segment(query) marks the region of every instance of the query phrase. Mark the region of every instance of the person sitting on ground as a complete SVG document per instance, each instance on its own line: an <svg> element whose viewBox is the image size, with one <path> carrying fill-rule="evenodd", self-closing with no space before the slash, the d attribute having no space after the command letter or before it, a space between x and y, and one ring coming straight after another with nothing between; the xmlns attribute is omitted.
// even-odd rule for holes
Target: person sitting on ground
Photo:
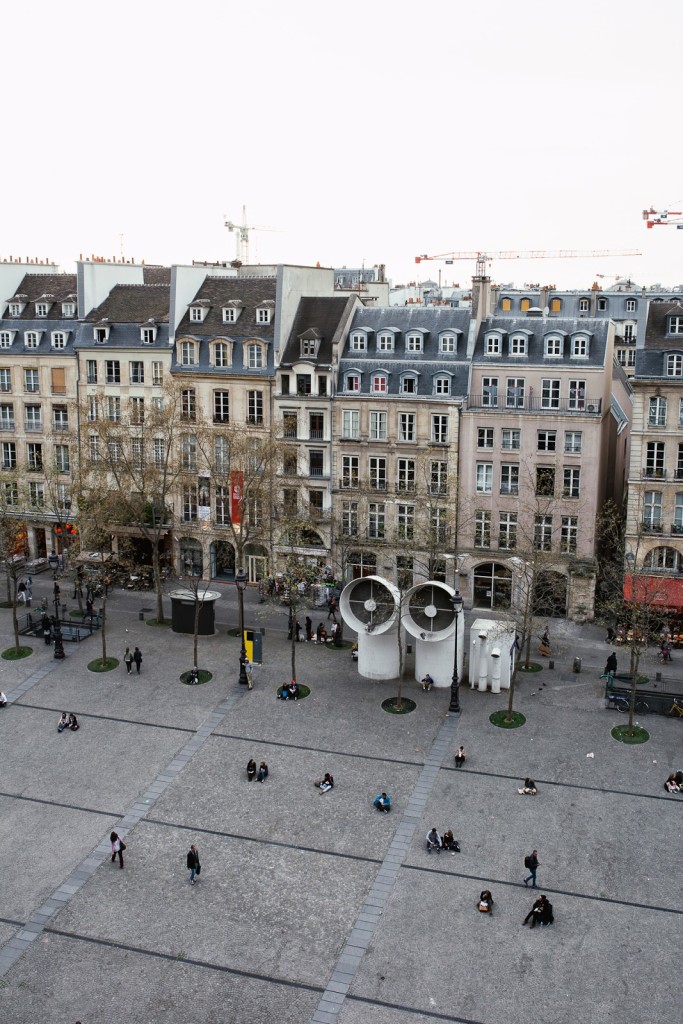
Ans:
<svg viewBox="0 0 683 1024"><path fill-rule="evenodd" d="M434 681L430 674L427 672L421 681L423 691L427 691L431 690Z"/></svg>
<svg viewBox="0 0 683 1024"><path fill-rule="evenodd" d="M675 782L681 787L683 787L683 771L680 770L675 773Z"/></svg>
<svg viewBox="0 0 683 1024"><path fill-rule="evenodd" d="M458 842L454 837L453 831L449 828L444 832L442 839L442 847L453 852L460 852L460 846Z"/></svg>
<svg viewBox="0 0 683 1024"><path fill-rule="evenodd" d="M522 788L518 789L518 793L521 795L537 795L537 788L534 782L531 778L526 777Z"/></svg>
<svg viewBox="0 0 683 1024"><path fill-rule="evenodd" d="M69 722L68 726L71 731L77 731L80 727L75 713L69 713Z"/></svg>
<svg viewBox="0 0 683 1024"><path fill-rule="evenodd" d="M669 792L677 793L681 791L681 787L676 780L676 773L671 773L667 779L664 784L664 788Z"/></svg>
<svg viewBox="0 0 683 1024"><path fill-rule="evenodd" d="M289 693L288 684L283 684L281 688L277 691L277 697L282 700L289 700Z"/></svg>
<svg viewBox="0 0 683 1024"><path fill-rule="evenodd" d="M351 651L352 660L357 661L358 659L358 643L354 642L352 646Z"/></svg>
<svg viewBox="0 0 683 1024"><path fill-rule="evenodd" d="M426 841L428 853L431 853L433 849L436 849L440 854L442 846L442 841L440 835L434 826L427 834Z"/></svg>
<svg viewBox="0 0 683 1024"><path fill-rule="evenodd" d="M325 644L327 637L327 632L325 627L321 621L317 627L316 634L316 643L321 644Z"/></svg>
<svg viewBox="0 0 683 1024"><path fill-rule="evenodd" d="M460 746L455 756L455 763L457 768L460 768L466 759L466 755L463 746Z"/></svg>
<svg viewBox="0 0 683 1024"><path fill-rule="evenodd" d="M287 687L288 691L289 699L297 700L299 695L299 689L298 685L294 679L292 679Z"/></svg>
<svg viewBox="0 0 683 1024"><path fill-rule="evenodd" d="M480 912L492 914L494 902L491 892L488 890L483 890L477 902L477 908Z"/></svg>
<svg viewBox="0 0 683 1024"><path fill-rule="evenodd" d="M540 923L545 926L549 925L554 923L553 906L544 895L543 898L543 906L540 917Z"/></svg>
<svg viewBox="0 0 683 1024"><path fill-rule="evenodd" d="M545 895L541 895L534 903L531 910L527 915L522 923L525 925L531 920L531 929L540 924L547 925L554 923L554 918L552 904L546 899Z"/></svg>
<svg viewBox="0 0 683 1024"><path fill-rule="evenodd" d="M247 777L248 781L252 781L256 775L257 769L256 763L254 759L250 758L247 765L246 769Z"/></svg>
<svg viewBox="0 0 683 1024"><path fill-rule="evenodd" d="M263 783L268 776L269 772L267 764L265 761L262 761L259 767L257 775L257 781Z"/></svg>
<svg viewBox="0 0 683 1024"><path fill-rule="evenodd" d="M386 792L383 792L377 796L373 802L374 807L379 811L387 813L391 810L391 799Z"/></svg>
<svg viewBox="0 0 683 1024"><path fill-rule="evenodd" d="M58 723L58 732L63 732L65 728L69 727L69 717L66 712L62 712L61 716Z"/></svg>
<svg viewBox="0 0 683 1024"><path fill-rule="evenodd" d="M0 691L0 707L4 707L7 703L7 699L5 693L2 691Z"/></svg>
<svg viewBox="0 0 683 1024"><path fill-rule="evenodd" d="M607 636L605 640L606 643L611 644L614 642L615 636L615 630L611 627L607 627Z"/></svg>
<svg viewBox="0 0 683 1024"><path fill-rule="evenodd" d="M332 775L328 772L326 772L323 779L315 783L315 784L323 793L328 791L334 787L334 780Z"/></svg>

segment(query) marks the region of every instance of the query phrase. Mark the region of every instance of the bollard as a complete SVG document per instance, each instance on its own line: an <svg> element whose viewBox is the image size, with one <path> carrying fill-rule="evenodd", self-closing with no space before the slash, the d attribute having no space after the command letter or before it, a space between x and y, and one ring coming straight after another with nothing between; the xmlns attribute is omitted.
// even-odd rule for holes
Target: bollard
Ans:
<svg viewBox="0 0 683 1024"><path fill-rule="evenodd" d="M139 613L139 621L144 621L144 611L141 610Z"/></svg>
<svg viewBox="0 0 683 1024"><path fill-rule="evenodd" d="M548 668L551 670L554 670L554 660L552 659L550 659L548 664Z"/></svg>
<svg viewBox="0 0 683 1024"><path fill-rule="evenodd" d="M575 656L573 663L573 671L580 674L582 665L581 658Z"/></svg>

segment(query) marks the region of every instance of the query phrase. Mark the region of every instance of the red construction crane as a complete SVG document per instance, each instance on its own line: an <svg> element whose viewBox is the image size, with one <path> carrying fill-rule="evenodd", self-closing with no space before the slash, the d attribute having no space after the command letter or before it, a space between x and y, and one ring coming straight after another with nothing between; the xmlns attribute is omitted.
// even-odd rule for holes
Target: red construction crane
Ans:
<svg viewBox="0 0 683 1024"><path fill-rule="evenodd" d="M639 256L643 254L637 249L624 250L565 250L547 251L543 250L480 252L472 251L447 253L433 256L425 255L416 256L414 261L418 264L424 261L437 260L444 260L447 265L458 260L476 260L476 276L484 276L486 272L486 264L495 259L517 260L530 259L554 259L622 256Z"/></svg>
<svg viewBox="0 0 683 1024"><path fill-rule="evenodd" d="M683 213L680 211L673 211L669 210L657 211L652 208L643 210L642 214L643 218L646 222L646 226L649 230L655 226L674 226L678 229L683 229Z"/></svg>

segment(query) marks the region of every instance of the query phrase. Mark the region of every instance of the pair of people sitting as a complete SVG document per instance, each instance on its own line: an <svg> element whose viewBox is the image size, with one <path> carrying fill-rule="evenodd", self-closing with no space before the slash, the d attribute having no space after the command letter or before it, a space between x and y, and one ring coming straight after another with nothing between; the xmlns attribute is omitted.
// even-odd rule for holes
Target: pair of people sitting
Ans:
<svg viewBox="0 0 683 1024"><path fill-rule="evenodd" d="M678 793L682 791L683 781L683 772L678 772L676 773L671 773L664 784L664 788L669 792Z"/></svg>
<svg viewBox="0 0 683 1024"><path fill-rule="evenodd" d="M69 713L63 712L58 723L58 732L62 732L67 728L75 731L80 728L76 715L73 713Z"/></svg>
<svg viewBox="0 0 683 1024"><path fill-rule="evenodd" d="M320 789L321 793L327 792L334 787L334 780L332 775L328 772L326 772L323 779L315 782L315 786Z"/></svg>
<svg viewBox="0 0 683 1024"><path fill-rule="evenodd" d="M7 702L7 700L6 696L4 692L0 691L0 707L2 707L6 706Z"/></svg>
<svg viewBox="0 0 683 1024"><path fill-rule="evenodd" d="M376 796L373 802L374 807L379 811L387 813L391 810L391 798L385 791Z"/></svg>
<svg viewBox="0 0 683 1024"><path fill-rule="evenodd" d="M534 781L531 778L527 777L524 782L523 787L518 789L518 793L521 795L537 795L537 788Z"/></svg>
<svg viewBox="0 0 683 1024"><path fill-rule="evenodd" d="M552 904L548 901L545 895L541 895L534 903L531 910L524 919L523 924L524 926L531 920L531 928L541 924L545 926L552 924L554 919Z"/></svg>
<svg viewBox="0 0 683 1024"><path fill-rule="evenodd" d="M286 700L292 699L293 700L297 700L299 696L299 687L295 680L292 679L289 684L286 684L282 686L278 694L279 699Z"/></svg>
<svg viewBox="0 0 683 1024"><path fill-rule="evenodd" d="M459 843L455 840L452 829L448 829L441 837L434 826L426 836L427 851L430 853L435 849L439 854L442 849L454 852L460 852L460 848Z"/></svg>

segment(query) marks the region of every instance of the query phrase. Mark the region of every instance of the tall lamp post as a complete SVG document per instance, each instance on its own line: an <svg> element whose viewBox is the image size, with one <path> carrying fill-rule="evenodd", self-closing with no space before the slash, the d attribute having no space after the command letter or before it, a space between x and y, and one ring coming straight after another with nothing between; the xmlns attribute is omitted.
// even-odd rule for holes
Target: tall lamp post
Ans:
<svg viewBox="0 0 683 1024"><path fill-rule="evenodd" d="M247 686L248 682L245 668L246 650L244 636L244 594L248 581L248 577L243 567L236 572L235 581L238 592L239 614L240 644L240 652L239 661L240 667L238 684Z"/></svg>
<svg viewBox="0 0 683 1024"><path fill-rule="evenodd" d="M449 712L460 713L461 709L459 699L459 691L460 683L458 669L458 635L459 615L463 608L463 599L457 587L457 578L455 592L451 599L454 612L455 631L454 640L454 663L453 674L451 684L451 691L449 708Z"/></svg>

